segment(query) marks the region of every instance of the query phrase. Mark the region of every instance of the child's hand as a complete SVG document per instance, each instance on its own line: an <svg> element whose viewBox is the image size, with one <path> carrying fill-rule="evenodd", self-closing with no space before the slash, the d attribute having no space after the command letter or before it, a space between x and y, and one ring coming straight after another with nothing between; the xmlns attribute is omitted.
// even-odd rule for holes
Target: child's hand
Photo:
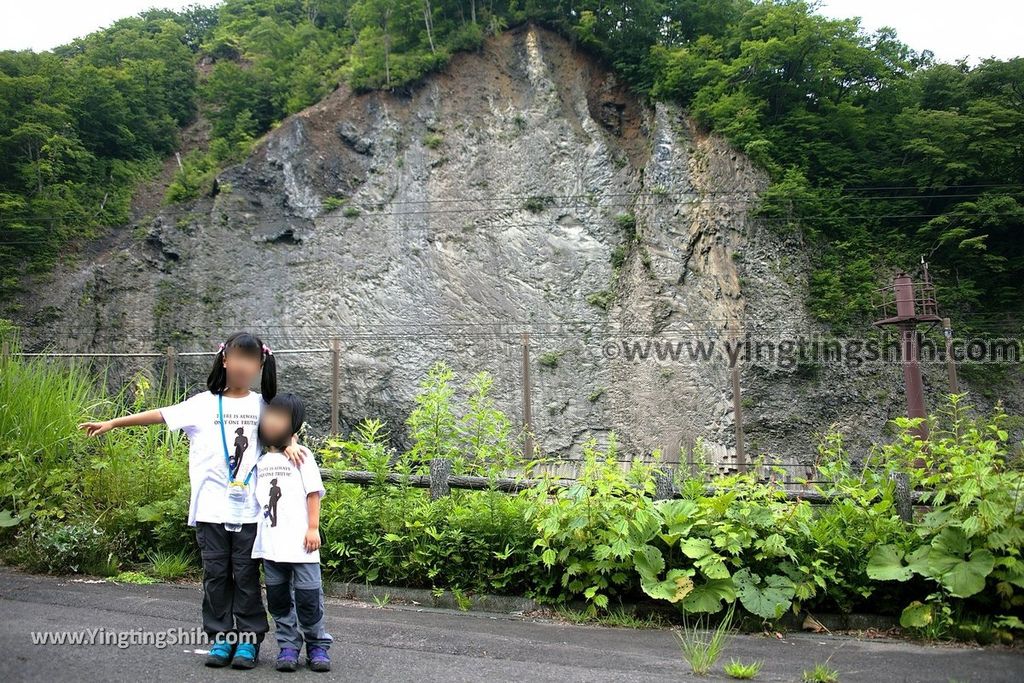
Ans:
<svg viewBox="0 0 1024 683"><path fill-rule="evenodd" d="M310 553L319 549L321 545L320 534L318 528L312 528L307 530L304 540L304 547L306 551Z"/></svg>
<svg viewBox="0 0 1024 683"><path fill-rule="evenodd" d="M305 458L305 449L297 443L293 441L293 443L284 449L284 454L293 465L297 467L303 463Z"/></svg>
<svg viewBox="0 0 1024 683"><path fill-rule="evenodd" d="M109 421L95 422L88 422L79 424L78 428L84 430L89 437L95 437L109 431L113 428L113 422L108 420Z"/></svg>

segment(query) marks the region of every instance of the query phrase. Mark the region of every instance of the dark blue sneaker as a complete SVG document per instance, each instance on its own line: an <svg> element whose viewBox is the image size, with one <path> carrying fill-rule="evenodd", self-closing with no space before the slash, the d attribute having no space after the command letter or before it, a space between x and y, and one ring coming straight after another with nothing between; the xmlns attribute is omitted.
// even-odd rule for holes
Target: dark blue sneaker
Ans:
<svg viewBox="0 0 1024 683"><path fill-rule="evenodd" d="M213 644L210 650L205 661L205 666L218 668L227 666L231 661L233 654L233 646L223 641L218 641Z"/></svg>
<svg viewBox="0 0 1024 683"><path fill-rule="evenodd" d="M231 662L232 668L239 669L251 669L256 667L258 659L258 647L251 643L241 643L236 646L234 656Z"/></svg>
<svg viewBox="0 0 1024 683"><path fill-rule="evenodd" d="M280 652L276 660L276 669L279 671L291 672L296 671L298 666L299 650L294 648L281 648Z"/></svg>
<svg viewBox="0 0 1024 683"><path fill-rule="evenodd" d="M307 660L309 668L313 671L318 672L328 672L331 670L330 659L325 648L317 646L311 646L307 648Z"/></svg>

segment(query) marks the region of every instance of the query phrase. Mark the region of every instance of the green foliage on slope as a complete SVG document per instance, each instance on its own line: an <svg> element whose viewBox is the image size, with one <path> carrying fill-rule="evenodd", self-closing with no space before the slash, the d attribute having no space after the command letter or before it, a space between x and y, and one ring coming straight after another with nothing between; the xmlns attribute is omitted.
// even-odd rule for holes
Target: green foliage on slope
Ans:
<svg viewBox="0 0 1024 683"><path fill-rule="evenodd" d="M168 200L188 200L206 191L212 170L245 158L252 141L285 117L323 98L341 81L359 90L403 87L445 64L455 51L476 49L485 37L528 20L561 32L608 63L642 95L683 103L702 125L719 133L770 173L773 183L758 211L776 229L803 233L816 259L808 300L817 316L843 331L870 318L870 291L895 268L912 268L923 254L932 261L943 305L955 318L1021 310L1024 212L1024 59L987 60L976 66L939 63L901 43L889 28L869 35L853 20L833 20L814 14L804 1L639 0L627 4L522 0L229 0L213 9L191 8L180 13L152 10L47 53L0 52L0 262L6 275L0 287L9 292L24 267L47 267L65 241L126 220L131 188L176 146L176 132L202 109L213 125L209 149L189 162L168 192Z"/></svg>

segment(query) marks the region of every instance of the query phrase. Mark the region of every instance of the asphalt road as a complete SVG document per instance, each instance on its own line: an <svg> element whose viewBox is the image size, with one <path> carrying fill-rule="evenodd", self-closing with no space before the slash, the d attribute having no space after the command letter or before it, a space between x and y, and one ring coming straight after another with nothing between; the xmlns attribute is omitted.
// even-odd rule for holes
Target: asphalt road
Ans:
<svg viewBox="0 0 1024 683"><path fill-rule="evenodd" d="M212 670L202 666L204 653L193 646L135 645L122 649L112 645L33 645L32 632L102 630L106 634L194 629L199 619L200 589L193 585L120 585L63 577L36 576L0 567L0 681L250 681L291 679L361 681L513 681L517 682L725 680L717 676L694 678L680 657L674 634L666 630L635 630L570 625L499 615L371 605L329 598L327 625L335 640L331 652L335 670L326 675L304 670L294 674L278 674L271 665L277 647L269 640L256 671ZM765 662L757 681L799 681L803 670L829 658L844 683L859 681L879 682L1024 681L1024 654L998 649L923 646L900 641L855 639L847 637L792 634L781 640L755 635L734 636L723 657Z"/></svg>

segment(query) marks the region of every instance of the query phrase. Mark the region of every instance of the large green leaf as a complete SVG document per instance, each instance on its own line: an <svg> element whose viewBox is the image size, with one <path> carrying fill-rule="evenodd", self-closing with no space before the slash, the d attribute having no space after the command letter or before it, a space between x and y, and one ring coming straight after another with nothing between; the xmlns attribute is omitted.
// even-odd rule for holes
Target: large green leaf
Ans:
<svg viewBox="0 0 1024 683"><path fill-rule="evenodd" d="M732 575L738 589L738 595L743 607L752 613L765 619L777 619L792 605L792 599L795 594L795 585L789 578L781 575L772 575L762 578L745 568Z"/></svg>
<svg viewBox="0 0 1024 683"><path fill-rule="evenodd" d="M650 545L645 545L635 550L633 555L634 565L638 573L645 579L656 579L664 569L665 565L663 556L659 549Z"/></svg>
<svg viewBox="0 0 1024 683"><path fill-rule="evenodd" d="M706 556L699 559L694 565L709 579L726 579L730 577L730 573L724 562L724 558L720 555L716 553L711 553Z"/></svg>
<svg viewBox="0 0 1024 683"><path fill-rule="evenodd" d="M4 510L0 511L0 528L12 527L20 523L22 518L17 515L13 515L10 510Z"/></svg>
<svg viewBox="0 0 1024 683"><path fill-rule="evenodd" d="M906 581L912 576L913 572L910 567L903 564L903 553L895 545L888 544L875 547L870 554L867 569L867 573L870 578L877 580L887 580Z"/></svg>
<svg viewBox="0 0 1024 683"><path fill-rule="evenodd" d="M913 601L902 611L900 619L900 625L905 628L922 628L930 624L933 619L933 611L931 606L917 601Z"/></svg>
<svg viewBox="0 0 1024 683"><path fill-rule="evenodd" d="M673 569L668 572L665 579L660 581L646 578L641 578L641 588L646 594L654 598L666 600L673 603L680 601L688 595L693 589L693 583L690 577L694 571L690 570Z"/></svg>
<svg viewBox="0 0 1024 683"><path fill-rule="evenodd" d="M696 612L715 613L721 609L723 600L731 604L736 598L736 588L731 578L722 580L710 580L694 586L690 593L686 596L682 603L683 609L687 612Z"/></svg>
<svg viewBox="0 0 1024 683"><path fill-rule="evenodd" d="M975 551L968 560L938 553L934 549L930 556L932 565L938 573L940 583L955 597L966 598L984 590L986 577L992 572L994 565L994 557L990 551L984 549Z"/></svg>
<svg viewBox="0 0 1024 683"><path fill-rule="evenodd" d="M910 570L922 576L931 577L930 562L930 557L932 550L930 546L921 546L907 555L907 565Z"/></svg>
<svg viewBox="0 0 1024 683"><path fill-rule="evenodd" d="M711 543L708 539L702 538L689 538L681 542L680 547L683 553L688 557L694 559L698 559L704 557L712 552Z"/></svg>
<svg viewBox="0 0 1024 683"><path fill-rule="evenodd" d="M933 539L931 544L933 548L945 554L957 556L964 556L972 549L970 541L961 529L954 527L946 527Z"/></svg>
<svg viewBox="0 0 1024 683"><path fill-rule="evenodd" d="M697 504L691 500L680 499L676 500L658 501L657 509L669 534L681 536L688 534L696 520L696 514L698 510Z"/></svg>
<svg viewBox="0 0 1024 683"><path fill-rule="evenodd" d="M160 507L153 505L143 505L138 508L136 514L138 521L143 523L152 522L159 522L163 520L164 515Z"/></svg>
<svg viewBox="0 0 1024 683"><path fill-rule="evenodd" d="M657 515L651 512L643 511L637 513L631 521L630 519L629 534L630 540L633 544L638 545L648 542L661 529L661 521Z"/></svg>

